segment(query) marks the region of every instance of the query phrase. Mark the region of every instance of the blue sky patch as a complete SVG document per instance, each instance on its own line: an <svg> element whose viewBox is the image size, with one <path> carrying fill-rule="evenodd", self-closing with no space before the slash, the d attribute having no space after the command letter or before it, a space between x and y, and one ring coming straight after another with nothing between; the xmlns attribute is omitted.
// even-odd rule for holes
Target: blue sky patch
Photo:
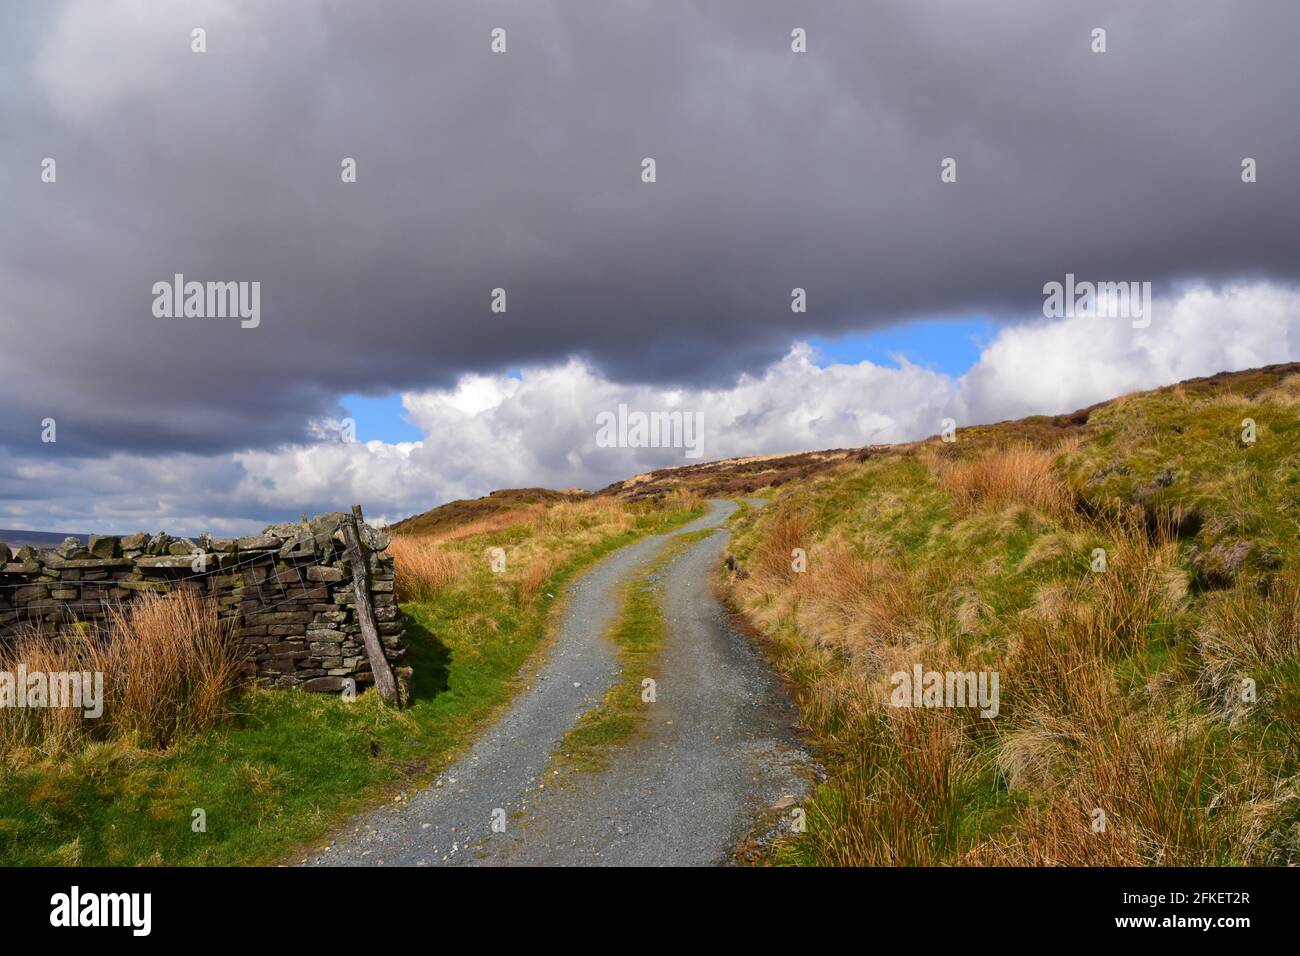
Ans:
<svg viewBox="0 0 1300 956"><path fill-rule="evenodd" d="M340 401L349 416L356 421L357 429L356 438L362 442L379 440L390 444L423 440L423 433L404 418L405 412L400 393L391 393L383 396L366 396L351 394L343 396Z"/></svg>
<svg viewBox="0 0 1300 956"><path fill-rule="evenodd" d="M822 367L834 364L854 364L867 360L879 365L897 367L893 356L900 355L913 364L955 376L963 374L977 362L982 351L995 336L1000 326L983 316L971 316L957 319L934 319L920 320L868 332L835 337L812 336L807 339L818 352L817 364Z"/></svg>

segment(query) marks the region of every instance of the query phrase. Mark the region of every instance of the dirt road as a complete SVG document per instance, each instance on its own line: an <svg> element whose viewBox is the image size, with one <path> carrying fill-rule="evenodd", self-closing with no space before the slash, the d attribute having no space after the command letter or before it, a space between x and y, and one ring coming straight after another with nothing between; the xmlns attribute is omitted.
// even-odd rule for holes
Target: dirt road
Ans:
<svg viewBox="0 0 1300 956"><path fill-rule="evenodd" d="M648 538L613 553L571 585L557 635L532 683L470 750L443 773L441 787L428 787L403 804L373 811L355 820L329 849L304 862L313 865L710 865L728 863L738 842L755 832L784 824L785 814L768 808L802 801L813 766L793 730L798 715L784 690L749 639L736 631L708 585L711 567L724 550L728 534L721 526L737 505L714 500L707 515L674 534L713 528L715 533L686 547L657 572L667 636L660 660L656 703L646 705L645 731L615 751L605 771L554 775L551 756L580 715L596 706L619 675L616 651L606 635L617 613L621 588L664 549L673 534Z"/></svg>

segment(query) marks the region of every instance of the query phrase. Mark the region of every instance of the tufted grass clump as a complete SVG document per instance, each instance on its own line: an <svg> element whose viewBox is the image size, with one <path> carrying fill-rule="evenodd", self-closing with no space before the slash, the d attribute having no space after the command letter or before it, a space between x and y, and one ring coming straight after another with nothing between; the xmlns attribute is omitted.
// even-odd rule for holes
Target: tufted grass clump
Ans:
<svg viewBox="0 0 1300 956"><path fill-rule="evenodd" d="M187 589L168 594L145 594L134 602L109 606L103 625L78 624L55 631L33 627L20 631L0 645L0 670L9 674L88 675L83 694L103 690L95 715L87 699L82 707L6 706L0 709L0 752L10 763L66 757L94 741L122 740L143 748L161 750L219 724L230 712L230 700L240 681L242 659L237 644L219 622L214 601Z"/></svg>

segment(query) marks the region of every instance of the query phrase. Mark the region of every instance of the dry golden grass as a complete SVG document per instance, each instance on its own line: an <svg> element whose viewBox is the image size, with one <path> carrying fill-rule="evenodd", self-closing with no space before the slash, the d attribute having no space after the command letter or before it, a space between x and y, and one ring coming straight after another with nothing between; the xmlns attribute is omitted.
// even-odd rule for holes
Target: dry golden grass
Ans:
<svg viewBox="0 0 1300 956"><path fill-rule="evenodd" d="M1291 514L1300 376L1251 373L1249 382L1196 382L1167 393L1135 394L1073 418L1065 442L1060 421L982 429L960 446L924 445L908 463L872 455L820 479L781 487L777 502L738 534L730 596L771 642L775 659L798 693L802 718L824 751L831 778L808 805L809 832L783 847L792 861L832 864L1210 865L1300 864L1295 824L1300 800L1300 570L1294 562L1295 529ZM1001 676L997 719L980 721L971 710L890 708L887 676L910 660L930 670L996 670ZM1240 573L1215 577L1201 573L1210 547L1239 540L1255 548ZM1238 422L1255 417L1264 437L1252 448L1242 444ZM808 573L790 572L791 547L808 550ZM1106 549L1106 570L1089 570L1093 547Z"/></svg>
<svg viewBox="0 0 1300 956"><path fill-rule="evenodd" d="M519 594L521 598L528 598L536 595L563 560L563 555L553 554L541 554L529 561L520 575L518 581Z"/></svg>
<svg viewBox="0 0 1300 956"><path fill-rule="evenodd" d="M431 535L394 535L394 542L410 538L422 539L433 542L462 540L466 538L495 533L523 525L534 525L547 509L545 505L536 504L503 512L488 517L467 522Z"/></svg>
<svg viewBox="0 0 1300 956"><path fill-rule="evenodd" d="M793 566L795 549L811 550L812 542L810 538L812 526L810 515L802 511L782 508L769 523L762 541L752 556L755 584L768 588L795 583L799 577Z"/></svg>
<svg viewBox="0 0 1300 956"><path fill-rule="evenodd" d="M1177 549L1166 533L1149 533L1135 521L1110 524L1113 546L1105 573L1089 574L1065 595L1055 591L1053 613L1027 616L1005 670L1004 686L1015 689L1006 711L1012 722L999 741L997 761L1012 790L1040 794L1041 800L1019 817L1013 836L992 837L968 862L1032 865L1202 865L1220 858L1230 845L1244 851L1238 816L1226 812L1210 820L1200 798L1211 786L1209 744L1196 721L1176 722L1155 703L1121 692L1113 665L1143 653L1156 628L1179 612L1184 593L1169 584Z"/></svg>
<svg viewBox="0 0 1300 956"><path fill-rule="evenodd" d="M52 758L83 747L91 740L119 739L146 748L166 748L184 737L212 727L227 715L231 694L238 685L242 661L238 645L220 623L212 600L188 590L166 595L146 594L132 604L110 607L103 628L75 628L61 634L32 629L18 634L0 647L0 669L13 673L24 663L28 672L60 673L79 672L103 675L103 715L87 720L79 708L6 708L0 711L0 751L11 757L23 753Z"/></svg>
<svg viewBox="0 0 1300 956"><path fill-rule="evenodd" d="M214 601L190 591L181 591L167 596L147 595L127 606L110 607L105 662L106 697L113 710L112 725L119 735L136 738L143 746L164 747L183 736L213 726L226 716L230 695L238 683L242 661L237 644L218 621Z"/></svg>
<svg viewBox="0 0 1300 956"><path fill-rule="evenodd" d="M819 864L840 866L940 865L968 850L967 840L955 826L961 807L961 793L978 772L978 764L964 739L960 719L951 711L887 707L866 699L860 688L838 681L821 683L815 692L816 706L833 715L845 748L845 773L837 779L837 797L813 804L809 832Z"/></svg>
<svg viewBox="0 0 1300 956"><path fill-rule="evenodd" d="M400 601L431 601L440 589L461 579L466 571L466 557L464 553L446 548L443 544L444 538L426 535L399 535L392 538L389 550L395 561L396 585Z"/></svg>
<svg viewBox="0 0 1300 956"><path fill-rule="evenodd" d="M561 502L544 509L534 518L533 525L536 532L546 534L567 534L599 527L604 528L613 527L628 531L635 523L635 517L622 500L611 498L593 498L575 502Z"/></svg>
<svg viewBox="0 0 1300 956"><path fill-rule="evenodd" d="M1082 519L1048 452L1015 448L970 461L936 465L938 481L960 507L943 546L924 544L914 553L869 542L865 553L838 531L813 544L810 506L787 501L757 530L744 571L731 582L738 603L776 642L779 664L796 687L804 720L835 755L834 787L813 803L802 851L814 862L831 865L1017 864L1022 865L1196 865L1261 856L1268 828L1293 811L1300 787L1259 770L1265 761L1236 747L1229 763L1204 717L1186 716L1192 688L1168 670L1132 673L1187 613L1191 597L1172 527L1133 510ZM1206 690L1221 697L1237 692L1242 674L1300 660L1300 574L1276 584L1266 603L1249 587L1214 598L1198 632ZM888 675L917 661L932 670L996 670L1001 676L1001 711L996 722L979 720L971 710L894 708L888 704ZM1014 565L972 560L952 544L990 533L986 514L1027 507L1042 516L1033 523L1010 519L1005 534L1034 527L1036 536ZM998 594L980 593L1008 575L1053 577L1036 582L1024 607L1010 615L990 603ZM987 826L971 810L972 793L989 793L994 778L1018 797L1014 807ZM1089 549L1099 538L1106 543L1107 571L1087 571ZM807 574L790 573L789 550L797 546L810 550ZM1078 554L1077 571L1061 575L1051 569Z"/></svg>
<svg viewBox="0 0 1300 956"><path fill-rule="evenodd" d="M945 659L945 644L936 633L919 633L915 625L934 611L937 582L900 562L862 560L840 542L829 549L835 560L807 584L798 615L799 632L807 640L825 620L840 615L844 637L835 643L857 665L875 666L874 678L851 668L827 666L820 674L800 676L801 704L810 723L833 731L849 750L837 798L817 808L816 859L831 865L931 865L948 862L1053 865L1204 863L1240 837L1227 816L1210 828L1194 797L1207 783L1209 757L1190 733L1152 715L1131 713L1116 685L1110 665L1144 645L1150 623L1167 617L1176 608L1163 573L1174 557L1171 545L1132 526L1112 551L1111 573L1084 578L1052 616L1028 615L1017 644L988 668L1001 672L1012 697L1002 705L1009 727L995 749L997 765L1012 788L1043 797L1018 819L1013 836L966 834L958 827L965 788L982 770L970 737L969 713L886 707L881 678L911 657L938 671L960 665ZM880 645L891 640L911 640L895 654ZM1094 831L1094 809L1105 812L1106 828ZM939 613L956 616L957 605Z"/></svg>
<svg viewBox="0 0 1300 956"><path fill-rule="evenodd" d="M1200 796L1212 789L1210 752L1204 737L1161 716L1148 713L1127 713L1117 693L1081 680L1078 694L1089 702L1076 705L1069 718L1055 717L1037 729L1050 736L1057 763L1046 780L1030 781L1045 798L1021 815L1014 832L987 840L970 862L1010 865L1205 865L1219 859L1231 847L1243 853L1242 815L1226 812L1210 818Z"/></svg>
<svg viewBox="0 0 1300 956"><path fill-rule="evenodd" d="M930 638L926 625L927 582L901 559L863 558L842 538L833 538L816 547L810 559L810 571L801 582L803 591L795 619L800 629L815 639L835 644L857 660L858 667L871 671L883 667L891 656L886 649L913 646Z"/></svg>
<svg viewBox="0 0 1300 956"><path fill-rule="evenodd" d="M965 848L955 826L961 791L977 771L977 762L963 735L964 714L889 706L889 675L923 659L927 668L948 669L951 655L935 619L949 616L955 628L970 627L980 612L979 596L957 586L947 573L912 564L902 556L882 553L867 556L840 535L813 542L813 523L808 511L787 506L770 516L746 563L747 576L732 582L741 606L770 633L786 634L778 662L796 686L804 722L819 729L844 755L835 798L812 805L809 835L817 862L828 865L934 865ZM806 572L793 571L791 553L797 547L809 553Z"/></svg>
<svg viewBox="0 0 1300 956"><path fill-rule="evenodd" d="M1053 472L1053 462L1056 452L1027 446L1011 446L970 459L936 460L934 474L959 508L967 511L983 508L997 510L1014 506L1029 507L1055 517L1064 517L1073 513L1073 503L1068 487Z"/></svg>
<svg viewBox="0 0 1300 956"><path fill-rule="evenodd" d="M88 727L82 710L71 708L42 708L9 706L0 710L0 752L9 763L26 763L44 757L57 757L73 751L88 738ZM0 645L0 671L7 671L17 682L19 665L25 665L27 673L103 672L103 653L92 638L82 632L72 632L60 637L32 628L21 631Z"/></svg>

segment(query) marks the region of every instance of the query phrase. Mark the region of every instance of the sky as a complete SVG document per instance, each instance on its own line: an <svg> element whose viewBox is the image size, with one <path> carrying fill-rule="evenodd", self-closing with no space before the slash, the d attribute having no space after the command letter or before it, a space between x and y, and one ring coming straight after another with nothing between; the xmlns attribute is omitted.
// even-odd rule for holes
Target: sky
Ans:
<svg viewBox="0 0 1300 956"><path fill-rule="evenodd" d="M517 486L594 487L683 460L683 448L605 447L595 422L618 408L703 415L703 459L907 440L938 432L945 417L967 423L1072 410L1116 394L1200 375L1300 358L1300 125L1294 121L1300 6L1288 0L1006 0L995 5L956 0L773 2L766 0L344 2L198 0L0 0L0 527L83 532L242 533L288 517L363 504L373 521L396 520L447 500ZM1093 281L1151 283L1150 318L1045 314L1044 285L1069 274ZM259 319L159 315L153 286L180 273L189 281L259 283Z"/></svg>

